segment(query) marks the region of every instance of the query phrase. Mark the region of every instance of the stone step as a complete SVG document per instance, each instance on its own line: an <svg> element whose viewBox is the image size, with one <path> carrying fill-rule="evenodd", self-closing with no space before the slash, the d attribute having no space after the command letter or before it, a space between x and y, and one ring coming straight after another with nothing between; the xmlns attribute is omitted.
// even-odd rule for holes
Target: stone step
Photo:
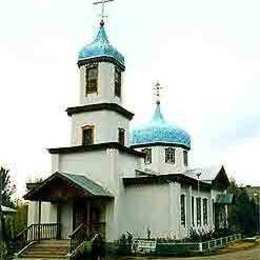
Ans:
<svg viewBox="0 0 260 260"><path fill-rule="evenodd" d="M27 256L22 256L18 258L25 259L39 259L37 260L46 259L68 259L64 256L48 255L49 256L43 255L25 255Z"/></svg>
<svg viewBox="0 0 260 260"><path fill-rule="evenodd" d="M65 251L55 251L57 252L53 251L44 251L40 250L42 251L27 251L22 254L24 255L28 255L39 254L50 255L48 254L61 255L65 255L69 252Z"/></svg>
<svg viewBox="0 0 260 260"><path fill-rule="evenodd" d="M69 240L47 240L43 241L39 242L41 243L34 244L25 251L20 258L24 259L28 258L29 259L42 259L46 260L55 259L66 259L66 256L69 251Z"/></svg>

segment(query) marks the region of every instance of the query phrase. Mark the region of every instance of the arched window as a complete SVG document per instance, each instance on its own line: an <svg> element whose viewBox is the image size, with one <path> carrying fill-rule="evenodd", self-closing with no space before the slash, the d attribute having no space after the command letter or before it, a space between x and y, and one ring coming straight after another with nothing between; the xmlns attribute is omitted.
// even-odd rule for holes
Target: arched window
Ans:
<svg viewBox="0 0 260 260"><path fill-rule="evenodd" d="M165 151L165 163L175 164L175 149L173 148L166 148Z"/></svg>
<svg viewBox="0 0 260 260"><path fill-rule="evenodd" d="M147 164L151 164L152 162L152 149L150 148L144 148L146 149L142 149L142 152L146 154L145 158L144 159L144 163Z"/></svg>
<svg viewBox="0 0 260 260"><path fill-rule="evenodd" d="M194 212L195 214L194 201L194 196L192 196L192 226L195 226L195 215Z"/></svg>
<svg viewBox="0 0 260 260"><path fill-rule="evenodd" d="M205 197L205 199L203 199L203 224L206 225L208 224L208 201Z"/></svg>
<svg viewBox="0 0 260 260"><path fill-rule="evenodd" d="M117 96L117 97L121 98L121 83L122 79L121 74L121 70L117 67L115 67L115 75L114 73L115 77L114 75L115 81L115 96Z"/></svg>
<svg viewBox="0 0 260 260"><path fill-rule="evenodd" d="M185 226L186 222L185 224L185 213L186 215L185 210L185 195L181 195L180 199L181 209L181 225Z"/></svg>
<svg viewBox="0 0 260 260"><path fill-rule="evenodd" d="M125 129L121 128L119 128L118 131L118 141L121 145L125 145Z"/></svg>
<svg viewBox="0 0 260 260"><path fill-rule="evenodd" d="M197 226L201 226L201 198L197 197L196 200L196 204L197 218Z"/></svg>
<svg viewBox="0 0 260 260"><path fill-rule="evenodd" d="M98 65L96 64L92 64L94 65L87 66L86 69L86 95L97 92L98 76Z"/></svg>
<svg viewBox="0 0 260 260"><path fill-rule="evenodd" d="M188 153L185 149L183 152L183 161L185 166L188 166Z"/></svg>
<svg viewBox="0 0 260 260"><path fill-rule="evenodd" d="M82 145L90 145L94 143L94 126L86 126L82 128Z"/></svg>

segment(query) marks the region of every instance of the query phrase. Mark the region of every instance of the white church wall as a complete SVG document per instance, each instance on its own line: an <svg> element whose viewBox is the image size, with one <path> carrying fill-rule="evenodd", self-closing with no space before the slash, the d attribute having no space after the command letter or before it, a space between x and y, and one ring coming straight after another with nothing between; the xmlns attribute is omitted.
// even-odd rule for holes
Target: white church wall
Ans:
<svg viewBox="0 0 260 260"><path fill-rule="evenodd" d="M118 142L118 129L121 128L125 129L125 145L128 146L129 132L129 120L114 111L109 111L103 110L101 111L96 111L88 112L77 114L72 115L71 144L74 145L82 145L82 127L89 125L94 126L94 143L114 142Z"/></svg>
<svg viewBox="0 0 260 260"><path fill-rule="evenodd" d="M81 66L80 69L80 103L83 105L87 104L104 103L113 103L122 104L123 94L121 98L120 98L114 95L115 91L114 90L115 83L114 85L114 77L115 65L111 63L107 62L99 62L98 65L98 89L97 93L93 93L86 96L86 66ZM123 89L123 80L124 76L123 75L124 73L122 72L122 91Z"/></svg>
<svg viewBox="0 0 260 260"><path fill-rule="evenodd" d="M120 235L120 223L122 211L121 207L122 203L120 195L122 187L122 181L120 177L125 176L135 176L135 169L140 168L140 158L124 153L122 153L115 149L106 149L108 150L96 151L91 151L83 153L68 154L60 155L59 162L59 170L62 172L74 174L84 175L99 184L114 194L114 200L106 204L106 233L108 241L113 241L118 239Z"/></svg>
<svg viewBox="0 0 260 260"><path fill-rule="evenodd" d="M106 149L108 150L91 151L79 153L67 154L61 154L59 161L59 171L72 174L84 175L88 178L96 182L113 193L116 192L114 173L111 168L111 164L113 159L113 154L118 151L114 149Z"/></svg>
<svg viewBox="0 0 260 260"><path fill-rule="evenodd" d="M175 148L175 163L166 163L165 160L165 149L169 147L167 146L153 146L149 147L146 148L152 148L152 163L150 164L146 164L143 159L143 168L151 170L157 173L158 174L165 174L182 173L186 171L188 167L184 165L183 152L185 149L178 147ZM143 148L137 148L136 150L142 151Z"/></svg>
<svg viewBox="0 0 260 260"><path fill-rule="evenodd" d="M170 222L171 222L169 212L169 185L160 185L152 185L128 186L124 191L124 196L123 200L124 204L124 212L122 209L121 224L121 233L129 232L136 237L147 237L147 229L150 229L153 237L166 237L175 232L169 228Z"/></svg>

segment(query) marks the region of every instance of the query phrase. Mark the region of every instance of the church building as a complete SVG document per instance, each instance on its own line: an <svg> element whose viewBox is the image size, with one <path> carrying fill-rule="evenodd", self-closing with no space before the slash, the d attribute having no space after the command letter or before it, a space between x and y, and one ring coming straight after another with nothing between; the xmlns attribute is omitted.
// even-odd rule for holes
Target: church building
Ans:
<svg viewBox="0 0 260 260"><path fill-rule="evenodd" d="M28 184L28 193L23 197L29 201L28 220L28 226L36 226L40 240L50 238L50 234L44 232L52 227L52 231L58 239L70 240L84 228L87 235L86 240L98 233L108 242L116 241L127 231L135 237L146 238L149 232L153 238L163 238L182 239L190 235L190 229L199 230L210 230L227 226L227 205L232 198L226 191L229 181L223 166L193 169L189 167L189 153L192 146L190 135L184 130L168 122L162 113L159 97L154 108L154 115L148 123L130 130L130 124L134 114L124 107L122 93L126 66L124 56L112 46L106 33L104 21L102 19L95 39L81 50L78 57L78 64L80 80L80 91L79 104L65 110L71 121L71 145L67 147L52 148L48 149L51 156L52 164L51 175L42 182ZM82 241L75 240L72 249L76 248ZM159 90L160 84L155 86Z"/></svg>

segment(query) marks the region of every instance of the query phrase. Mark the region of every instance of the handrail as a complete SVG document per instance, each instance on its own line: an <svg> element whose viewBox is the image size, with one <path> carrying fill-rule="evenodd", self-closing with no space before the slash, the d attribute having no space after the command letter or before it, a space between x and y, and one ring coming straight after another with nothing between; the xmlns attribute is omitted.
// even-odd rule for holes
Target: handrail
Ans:
<svg viewBox="0 0 260 260"><path fill-rule="evenodd" d="M96 234L100 234L103 238L105 235L105 223L103 222L94 222L90 223L82 223L74 230L70 236L70 253L72 253L85 241L91 240Z"/></svg>
<svg viewBox="0 0 260 260"><path fill-rule="evenodd" d="M19 233L18 234L15 238L15 245L17 253L19 251L29 244L30 242L35 241L45 240L52 239L58 239L60 234L60 224L58 223L46 223L42 224L32 224Z"/></svg>
<svg viewBox="0 0 260 260"><path fill-rule="evenodd" d="M72 237L76 235L77 232L78 234L79 230L85 225L82 223L72 232L73 233L68 236L71 237Z"/></svg>
<svg viewBox="0 0 260 260"><path fill-rule="evenodd" d="M30 225L22 230L22 231L17 234L15 238L16 239L26 232L27 231L29 231L27 230L31 228L33 224Z"/></svg>

